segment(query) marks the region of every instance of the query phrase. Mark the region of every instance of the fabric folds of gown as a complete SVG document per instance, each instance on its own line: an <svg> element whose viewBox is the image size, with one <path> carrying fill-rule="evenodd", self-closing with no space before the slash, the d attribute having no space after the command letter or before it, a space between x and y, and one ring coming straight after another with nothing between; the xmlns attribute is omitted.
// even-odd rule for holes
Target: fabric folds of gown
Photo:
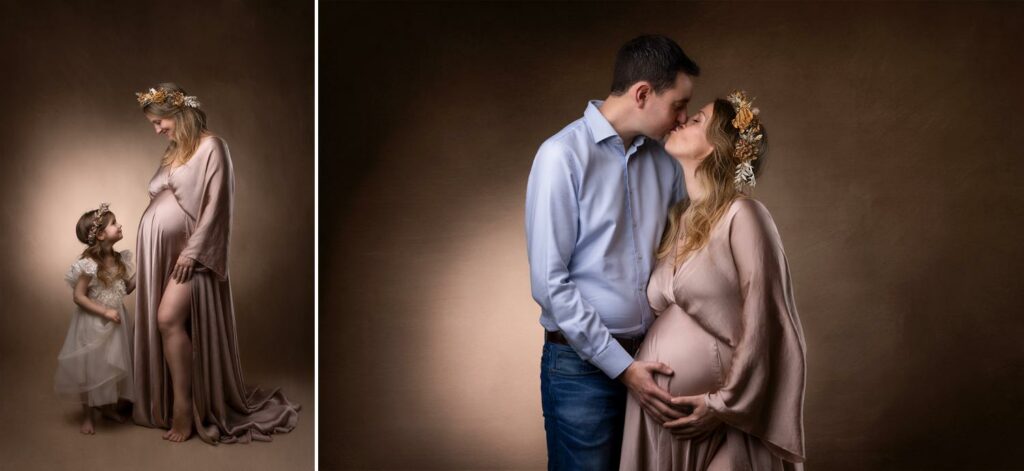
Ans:
<svg viewBox="0 0 1024 471"><path fill-rule="evenodd" d="M191 280L191 312L186 326L192 342L192 386L194 421L197 434L206 443L245 443L253 441L271 441L271 434L291 431L297 423L300 406L289 401L278 388L266 391L246 387L241 369L229 276L227 272L227 244L232 205L233 179L230 157L225 143L219 137L206 137L191 160L171 173L167 167L161 167L149 184L151 201L140 222L138 234L137 299L135 334L135 357L136 401L133 414L136 423L149 427L170 428L173 395L170 374L163 355L161 335L157 323L157 309L173 268L179 256L184 253L199 261Z"/></svg>
<svg viewBox="0 0 1024 471"><path fill-rule="evenodd" d="M765 206L750 198L739 198L713 228L706 246L688 255L676 269L673 264L676 252L657 263L648 287L648 298L657 317L635 357L639 360L663 362L675 371L673 376L655 375L656 382L674 396L703 395L710 409L724 423L712 433L698 440L678 440L645 412L632 396L628 397L620 469L626 471L803 470L803 407L806 346L794 303L789 271L777 230Z"/></svg>

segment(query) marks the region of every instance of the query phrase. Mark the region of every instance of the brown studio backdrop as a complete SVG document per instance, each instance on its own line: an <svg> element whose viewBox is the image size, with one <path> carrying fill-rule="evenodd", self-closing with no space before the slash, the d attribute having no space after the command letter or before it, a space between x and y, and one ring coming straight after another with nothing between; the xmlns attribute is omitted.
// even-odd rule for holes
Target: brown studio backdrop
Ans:
<svg viewBox="0 0 1024 471"><path fill-rule="evenodd" d="M0 469L62 469L81 464L134 470L140 459L157 467L186 464L308 469L313 466L314 384L314 85L313 3L223 1L161 4L120 1L95 3L59 2L5 5L0 36L9 66L4 66L0 184L3 202L1 241L7 253L0 281L4 325L0 332L0 416L5 424L19 423L17 434L0 443ZM106 200L123 225L124 239L115 247L134 251L138 222L150 199L146 189L166 145L140 111L133 93L163 81L175 81L201 100L212 130L227 140L234 166L236 187L229 264L243 373L248 384L280 388L303 407L296 431L265 446L223 447L216 455L204 450L197 439L187 444L193 451L176 452L143 427L102 429L92 442L78 438L74 404L60 402L52 392L53 372L73 307L63 273L83 249L72 230L80 214ZM125 300L130 314L134 313L134 293Z"/></svg>
<svg viewBox="0 0 1024 471"><path fill-rule="evenodd" d="M1023 67L1018 53L1024 5L1007 3L821 4L659 4L356 4L329 2L321 4L320 321L321 469L542 469L546 462L538 380L542 339L537 307L530 296L523 227L523 206L527 175L538 144L583 113L586 100L607 95L614 53L623 42L640 33L661 32L678 40L703 68L692 110L737 86L755 95L772 142L768 164L754 194L769 207L784 239L809 352L805 414L808 469L990 469L1022 466L1024 455L1017 444L1024 416L1018 400L1024 393L1020 281L1022 210L1020 142Z"/></svg>

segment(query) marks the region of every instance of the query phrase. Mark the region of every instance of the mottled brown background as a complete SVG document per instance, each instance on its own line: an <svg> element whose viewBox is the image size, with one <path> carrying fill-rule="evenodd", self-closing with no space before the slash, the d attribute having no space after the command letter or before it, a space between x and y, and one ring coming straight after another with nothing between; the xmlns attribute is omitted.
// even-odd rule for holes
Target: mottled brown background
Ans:
<svg viewBox="0 0 1024 471"><path fill-rule="evenodd" d="M312 469L314 460L314 31L313 2L271 2L267 1L141 2L120 0L97 2L4 2L0 10L0 35L3 60L0 86L0 246L5 247L0 278L0 428L0 470L118 469ZM52 392L56 357L66 333L73 305L62 275L82 249L72 230L81 213L107 200L124 228L124 239L116 247L134 249L138 221L148 202L147 186L167 142L156 134L140 112L133 93L163 81L176 81L201 100L212 130L227 139L234 164L236 187L230 266L243 369L248 383L280 388L303 407L296 430L269 443L210 447L195 439L178 448L160 439L160 431L127 425L112 427L100 422L96 437L79 436L75 404L61 402ZM134 313L134 294L126 300Z"/></svg>
<svg viewBox="0 0 1024 471"><path fill-rule="evenodd" d="M1024 449L1018 445L1024 429L1024 357L1020 267L1024 161L1021 150L1024 70L1020 53L1024 6L1018 3L858 4L827 3L357 4L330 2L321 4L320 321L320 469L542 469L546 462L538 377L542 341L537 308L530 296L522 219L526 179L537 146L582 113L587 99L606 97L614 53L623 42L645 31L671 35L703 66L693 108L740 86L755 95L772 142L770 161L755 193L774 214L787 250L808 345L806 424L808 469L986 469L1024 467Z"/></svg>

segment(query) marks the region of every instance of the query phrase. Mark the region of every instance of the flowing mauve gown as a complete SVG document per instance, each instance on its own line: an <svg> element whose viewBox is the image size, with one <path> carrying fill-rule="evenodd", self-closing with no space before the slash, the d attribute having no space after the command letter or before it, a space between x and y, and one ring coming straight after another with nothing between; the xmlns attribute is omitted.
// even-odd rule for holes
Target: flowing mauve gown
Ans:
<svg viewBox="0 0 1024 471"><path fill-rule="evenodd" d="M157 313L164 290L179 256L185 255L197 261L191 280L191 313L186 324L193 347L192 386L194 421L198 436L205 442L213 444L272 440L270 434L290 431L295 427L300 406L289 402L279 390L265 391L245 387L240 363L227 261L229 234L232 213L234 181L232 164L226 143L216 135L203 138L193 157L185 164L171 171L169 167L161 166L149 183L150 203L141 219L138 232L137 300L134 346L135 400L133 416L136 423L149 427L170 428L173 396L170 374L163 355L162 340L157 321Z"/></svg>
<svg viewBox="0 0 1024 471"><path fill-rule="evenodd" d="M706 246L692 253L674 270L675 247L673 254L659 261L648 284L648 298L657 316L635 358L639 360L663 362L673 368L674 376L656 375L656 382L675 396L704 395L707 405L723 423L713 433L698 440L679 440L644 412L630 394L627 405L620 469L624 471L643 470L780 470L801 469L804 458L803 403L805 380L805 343L794 300L788 266L777 229L767 209L758 201L743 196L735 201L713 228Z"/></svg>

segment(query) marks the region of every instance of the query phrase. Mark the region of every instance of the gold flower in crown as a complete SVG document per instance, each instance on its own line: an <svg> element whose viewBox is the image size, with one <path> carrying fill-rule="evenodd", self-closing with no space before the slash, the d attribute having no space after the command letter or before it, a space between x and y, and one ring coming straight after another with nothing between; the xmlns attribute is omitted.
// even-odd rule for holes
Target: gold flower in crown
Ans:
<svg viewBox="0 0 1024 471"><path fill-rule="evenodd" d="M763 138L759 117L759 109L751 107L753 99L747 97L746 92L737 90L728 95L727 99L732 105L737 114L731 123L739 132L739 138L735 144L735 156L740 162L737 166L734 182L738 189L746 185L753 187L756 183L753 168L750 162L758 158L759 143Z"/></svg>
<svg viewBox="0 0 1024 471"><path fill-rule="evenodd" d="M748 127L751 123L754 116L752 110L748 107L744 107L737 110L736 116L732 122L733 126L739 129L744 129Z"/></svg>
<svg viewBox="0 0 1024 471"><path fill-rule="evenodd" d="M179 107L186 106L194 108L200 108L200 103L196 96L188 96L180 91L172 91L162 88L158 89L150 88L148 92L144 93L135 93L140 106L146 106L150 104L169 104L175 107Z"/></svg>

